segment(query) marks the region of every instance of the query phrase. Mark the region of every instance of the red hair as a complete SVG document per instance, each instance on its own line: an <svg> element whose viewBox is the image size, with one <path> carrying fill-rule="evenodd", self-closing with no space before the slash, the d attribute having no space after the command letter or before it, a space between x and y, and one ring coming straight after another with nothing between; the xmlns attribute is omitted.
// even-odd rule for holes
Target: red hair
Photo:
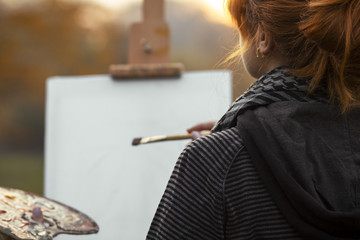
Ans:
<svg viewBox="0 0 360 240"><path fill-rule="evenodd" d="M310 92L316 89L320 83L326 84L329 91L330 99L340 105L343 112L347 111L353 103L360 103L360 4L360 0L227 0L227 7L241 35L245 48L255 43L260 29L266 32L272 39L280 53L289 60L289 65L292 74L309 77L311 79L309 88Z"/></svg>

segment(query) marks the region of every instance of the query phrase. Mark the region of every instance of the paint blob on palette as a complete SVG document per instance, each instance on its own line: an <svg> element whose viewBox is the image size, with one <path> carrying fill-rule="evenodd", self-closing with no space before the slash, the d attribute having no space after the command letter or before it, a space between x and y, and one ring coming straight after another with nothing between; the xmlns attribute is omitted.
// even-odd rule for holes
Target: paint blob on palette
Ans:
<svg viewBox="0 0 360 240"><path fill-rule="evenodd" d="M98 225L90 218L84 214L70 207L55 201L30 193L15 189L0 187L0 240L1 238L1 233L5 239L27 240L52 240L56 235L64 233L69 234L90 234L97 233L99 229Z"/></svg>

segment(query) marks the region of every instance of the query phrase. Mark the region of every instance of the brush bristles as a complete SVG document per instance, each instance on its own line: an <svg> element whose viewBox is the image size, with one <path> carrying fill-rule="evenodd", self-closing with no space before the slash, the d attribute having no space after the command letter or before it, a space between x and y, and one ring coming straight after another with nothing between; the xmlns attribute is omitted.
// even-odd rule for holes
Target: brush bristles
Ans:
<svg viewBox="0 0 360 240"><path fill-rule="evenodd" d="M135 146L140 144L141 143L141 139L143 138L134 138L132 142L132 146Z"/></svg>

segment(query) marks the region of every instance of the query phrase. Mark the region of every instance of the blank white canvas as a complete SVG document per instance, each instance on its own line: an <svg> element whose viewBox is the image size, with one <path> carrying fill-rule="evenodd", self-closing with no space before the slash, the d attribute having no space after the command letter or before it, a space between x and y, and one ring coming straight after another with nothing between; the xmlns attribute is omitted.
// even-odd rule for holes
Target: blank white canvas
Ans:
<svg viewBox="0 0 360 240"><path fill-rule="evenodd" d="M145 239L150 224L178 157L189 140L155 143L131 146L132 140L136 137L143 137L156 135L186 133L185 129L199 122L219 119L228 108L231 102L231 73L227 71L185 72L180 79L113 80L107 75L64 77L52 77L47 80L45 154L45 196L71 206L87 214L98 223L100 230L98 234L77 236L67 235L59 235L56 239L62 240L79 239L94 240Z"/></svg>

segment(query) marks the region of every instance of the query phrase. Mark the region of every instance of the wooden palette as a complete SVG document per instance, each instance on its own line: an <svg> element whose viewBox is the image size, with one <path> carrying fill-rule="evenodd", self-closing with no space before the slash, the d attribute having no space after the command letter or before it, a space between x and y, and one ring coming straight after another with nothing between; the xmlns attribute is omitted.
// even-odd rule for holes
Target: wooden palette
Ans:
<svg viewBox="0 0 360 240"><path fill-rule="evenodd" d="M55 201L30 193L15 189L0 187L0 232L4 235L3 239L30 240L52 240L56 235L64 233L67 234L90 234L97 233L99 229L98 225L90 218L84 214L70 207Z"/></svg>

